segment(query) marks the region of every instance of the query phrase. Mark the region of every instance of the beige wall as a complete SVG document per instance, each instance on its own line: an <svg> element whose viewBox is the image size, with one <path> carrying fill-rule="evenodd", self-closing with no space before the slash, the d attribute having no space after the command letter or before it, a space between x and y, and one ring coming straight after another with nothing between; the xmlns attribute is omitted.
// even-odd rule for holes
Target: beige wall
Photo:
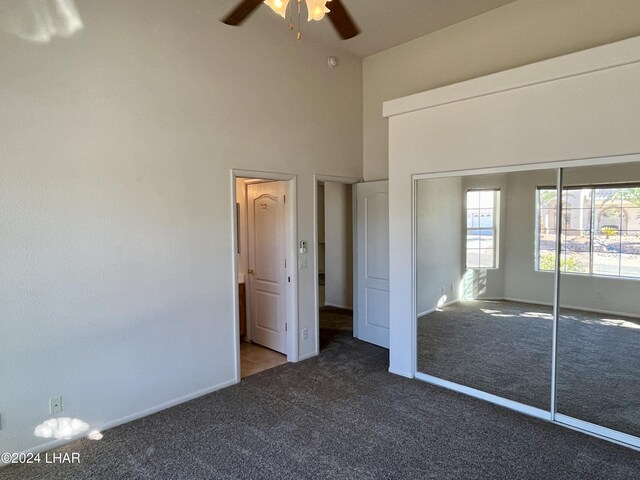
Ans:
<svg viewBox="0 0 640 480"><path fill-rule="evenodd" d="M631 37L640 35L640 2L635 0L521 0L391 49L365 58L363 62L363 167L365 180L369 181L388 178L388 136L387 119L382 117L382 102L389 100L569 53Z"/></svg>
<svg viewBox="0 0 640 480"><path fill-rule="evenodd" d="M0 451L21 451L46 441L33 436L34 427L48 417L48 398L62 395L65 415L81 418L95 428L111 425L225 385L235 380L234 302L232 269L235 247L232 243L232 168L297 174L298 190L298 239L313 244L313 173L361 177L361 60L311 42L296 42L285 27L264 8L239 29L220 24L220 2L200 0L137 0L133 2L86 0L76 2L86 28L71 38L36 44L0 33L0 182L2 233L0 240L0 326L0 413L2 417ZM299 327L309 329L309 339L299 341L300 355L312 355L315 349L314 271L310 268L299 272ZM329 54L340 55L340 67L331 71L325 61Z"/></svg>

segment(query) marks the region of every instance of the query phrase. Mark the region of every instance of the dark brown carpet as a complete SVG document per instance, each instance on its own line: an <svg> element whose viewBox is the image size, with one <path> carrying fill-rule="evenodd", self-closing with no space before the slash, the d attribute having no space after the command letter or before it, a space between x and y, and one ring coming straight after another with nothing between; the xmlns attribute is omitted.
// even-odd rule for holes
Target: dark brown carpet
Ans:
<svg viewBox="0 0 640 480"><path fill-rule="evenodd" d="M295 364L287 364L250 377L239 384L108 431L102 441L81 440L58 450L81 453L81 465L42 465L0 469L0 478L29 479L287 479L556 479L640 479L640 453L418 381L388 374L388 351L351 338L350 331L329 327L322 335L331 338L318 357Z"/></svg>

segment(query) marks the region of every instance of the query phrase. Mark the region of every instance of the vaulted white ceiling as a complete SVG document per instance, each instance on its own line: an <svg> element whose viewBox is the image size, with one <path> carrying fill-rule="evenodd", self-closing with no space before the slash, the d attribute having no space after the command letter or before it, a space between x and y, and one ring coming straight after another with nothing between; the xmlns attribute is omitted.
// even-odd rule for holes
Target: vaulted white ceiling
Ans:
<svg viewBox="0 0 640 480"><path fill-rule="evenodd" d="M362 33L356 37L348 40L340 40L328 19L307 23L303 18L303 40L318 41L344 49L358 56L363 57L388 49L512 2L514 0L342 0L344 4L360 28ZM266 5L262 5L240 28L251 28L251 22L262 21L267 17L271 18L275 28L287 28L287 22L272 12ZM236 4L238 0L224 0L220 2L220 18Z"/></svg>

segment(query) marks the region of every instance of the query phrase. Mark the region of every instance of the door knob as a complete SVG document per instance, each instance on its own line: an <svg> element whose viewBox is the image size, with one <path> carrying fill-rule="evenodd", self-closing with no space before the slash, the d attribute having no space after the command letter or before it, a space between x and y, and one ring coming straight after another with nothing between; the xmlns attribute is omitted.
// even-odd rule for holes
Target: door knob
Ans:
<svg viewBox="0 0 640 480"><path fill-rule="evenodd" d="M248 271L248 275L249 274L253 276L255 276L255 273L253 269L249 269Z"/></svg>

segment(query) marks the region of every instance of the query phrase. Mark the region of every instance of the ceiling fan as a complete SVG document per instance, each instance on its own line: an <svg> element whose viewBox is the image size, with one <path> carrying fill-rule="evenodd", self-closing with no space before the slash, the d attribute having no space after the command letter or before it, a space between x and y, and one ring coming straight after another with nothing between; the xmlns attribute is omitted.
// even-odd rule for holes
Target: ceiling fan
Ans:
<svg viewBox="0 0 640 480"><path fill-rule="evenodd" d="M354 37L361 32L344 6L341 0L306 0L308 12L308 20L319 20L323 18L326 12L329 19L340 36L345 40ZM241 0L229 14L221 21L227 25L238 26L263 2L263 0ZM290 0L264 0L264 3L271 7L276 13L280 14L283 18L286 17L287 7ZM291 0L292 3L297 5L299 13L303 0Z"/></svg>

